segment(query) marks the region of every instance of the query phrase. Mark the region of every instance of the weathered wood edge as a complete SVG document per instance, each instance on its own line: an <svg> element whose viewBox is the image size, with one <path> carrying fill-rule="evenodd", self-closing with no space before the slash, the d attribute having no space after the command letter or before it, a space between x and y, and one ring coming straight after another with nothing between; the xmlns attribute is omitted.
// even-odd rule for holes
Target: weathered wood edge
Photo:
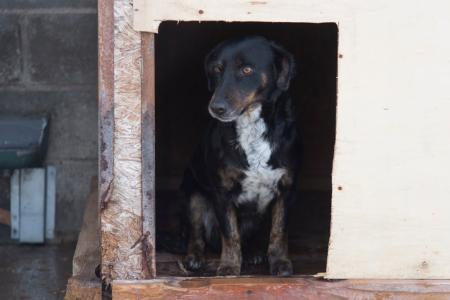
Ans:
<svg viewBox="0 0 450 300"><path fill-rule="evenodd" d="M87 278L80 276L74 276L69 278L64 299L67 300L77 300L81 299L86 300L101 300L101 283L99 279L93 279Z"/></svg>
<svg viewBox="0 0 450 300"><path fill-rule="evenodd" d="M113 153L114 135L114 106L113 102L114 80L114 29L113 2L108 0L98 0L98 72L99 96L98 100L99 110L98 120L99 136L99 177L98 188L99 192L98 211L101 213L107 206L111 199L113 183L113 171L114 157ZM108 266L104 265L102 259L102 279L110 281L112 278L107 278L109 273ZM103 228L100 224L101 256L103 257L104 253L103 244ZM100 217L98 222L102 223Z"/></svg>
<svg viewBox="0 0 450 300"><path fill-rule="evenodd" d="M83 220L78 239L74 255L73 254L72 272L73 276L78 276L88 278L95 277L95 271L100 262L100 243L98 213L98 180L96 176L91 179L91 186L89 196L87 197Z"/></svg>
<svg viewBox="0 0 450 300"><path fill-rule="evenodd" d="M144 235L142 231L142 169L141 140L142 114L141 110L142 70L141 34L132 29L132 2L118 0L112 1L100 0L99 5L99 114L100 147L99 152L100 196L99 206L101 225L102 280L107 287L113 279L143 279L149 277L143 265L145 261L142 249Z"/></svg>
<svg viewBox="0 0 450 300"><path fill-rule="evenodd" d="M272 277L204 278L165 278L143 281L113 281L113 297L117 299L228 299L271 299L374 299L431 299L435 300L450 299L450 280L348 280L330 281L306 277L300 277L280 278Z"/></svg>
<svg viewBox="0 0 450 300"><path fill-rule="evenodd" d="M142 100L142 189L142 214L143 218L142 223L145 239L142 246L145 258L144 262L146 265L144 266L148 271L149 278L154 278L156 274L155 243L155 67L154 34L148 33L142 33L141 37L142 45Z"/></svg>
<svg viewBox="0 0 450 300"><path fill-rule="evenodd" d="M11 225L11 216L9 211L5 209L0 208L0 224L3 224L9 226Z"/></svg>

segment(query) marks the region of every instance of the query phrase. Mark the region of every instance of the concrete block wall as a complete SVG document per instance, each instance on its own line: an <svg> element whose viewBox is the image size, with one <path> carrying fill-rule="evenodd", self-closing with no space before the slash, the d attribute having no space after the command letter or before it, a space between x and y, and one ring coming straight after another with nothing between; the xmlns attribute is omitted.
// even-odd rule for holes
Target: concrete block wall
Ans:
<svg viewBox="0 0 450 300"><path fill-rule="evenodd" d="M97 175L97 0L1 0L0 5L0 115L10 114L23 115L48 115L50 119L49 146L45 163L57 166L57 188L56 229L58 239L70 240L76 238L81 223L85 201L88 195L91 177Z"/></svg>

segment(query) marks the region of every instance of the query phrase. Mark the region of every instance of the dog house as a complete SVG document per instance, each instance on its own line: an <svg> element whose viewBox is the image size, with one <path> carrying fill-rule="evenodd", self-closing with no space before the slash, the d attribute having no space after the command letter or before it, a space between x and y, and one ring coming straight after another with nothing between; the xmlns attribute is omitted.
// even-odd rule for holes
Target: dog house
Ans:
<svg viewBox="0 0 450 300"><path fill-rule="evenodd" d="M112 286L112 297L119 299L218 299L234 296L240 299L267 299L275 297L290 299L329 299L335 297L386 298L390 297L414 299L447 299L450 295L450 201L450 182L447 172L450 168L450 119L447 114L450 104L447 88L450 77L450 41L448 37L450 3L443 1L424 3L378 1L371 3L354 0L344 1L295 1L291 0L263 1L207 1L191 0L165 1L155 0L113 1L99 0L99 122L100 130L99 207L101 235L101 276L105 286ZM182 127L201 128L205 117L201 109L208 100L190 99L201 95L200 79L202 69L183 77L170 71L179 66L181 70L193 71L184 62L198 63L210 42L236 34L257 33L262 31L302 50L300 41L308 35L326 37L315 47L305 46L326 61L323 76L309 83L332 94L324 105L322 124L327 124L328 137L318 144L317 149L329 149L321 157L329 157L330 182L317 180L312 184L329 184L331 192L331 227L325 267L317 276L330 280L319 280L310 275L279 278L257 275L228 278L204 277L180 277L167 269L157 269L157 259L177 263L155 253L159 209L170 206L172 195L158 194L158 185L173 188L177 182L177 172L188 155L187 145L194 142L192 132ZM182 146L167 154L164 144L179 142ZM175 126L162 122L157 118L173 118ZM181 139L174 141L173 132L178 130ZM165 174L157 175L159 170L174 170ZM294 88L300 98L303 90ZM163 52L170 48L175 55Z"/></svg>

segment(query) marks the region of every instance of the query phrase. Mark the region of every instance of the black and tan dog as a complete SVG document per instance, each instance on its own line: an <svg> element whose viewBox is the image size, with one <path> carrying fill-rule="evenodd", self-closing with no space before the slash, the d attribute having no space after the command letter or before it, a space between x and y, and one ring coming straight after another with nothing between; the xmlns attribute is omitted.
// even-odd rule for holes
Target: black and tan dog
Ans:
<svg viewBox="0 0 450 300"><path fill-rule="evenodd" d="M189 167L186 171L182 187L189 201L189 219L190 223L188 253L184 261L186 267L191 270L199 270L204 262L205 244L221 244L221 261L216 275L240 275L242 258L252 247L250 240L261 237L264 219L268 219L269 229L267 233L267 257L272 275L289 276L293 271L292 264L288 256L287 233L287 207L293 196L298 163L298 144L295 124L290 98L287 93L294 70L294 63L292 55L276 44L261 37L250 37L224 42L216 47L206 58L205 66L210 88L213 94L209 104L209 112L213 118L201 144L196 151Z"/></svg>

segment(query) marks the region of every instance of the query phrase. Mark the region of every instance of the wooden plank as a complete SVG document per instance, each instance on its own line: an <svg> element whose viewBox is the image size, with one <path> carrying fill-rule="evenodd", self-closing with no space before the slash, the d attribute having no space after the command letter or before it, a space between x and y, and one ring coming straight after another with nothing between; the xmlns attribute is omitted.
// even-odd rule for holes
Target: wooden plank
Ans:
<svg viewBox="0 0 450 300"><path fill-rule="evenodd" d="M98 181L96 177L91 179L91 186L90 193L86 202L83 220L75 251L73 258L73 267L72 272L73 276L79 276L85 278L95 278L95 269L100 263L100 241L99 230L98 203Z"/></svg>
<svg viewBox="0 0 450 300"><path fill-rule="evenodd" d="M155 61L155 49L154 45L155 39L154 34L146 33L142 33L142 57L143 61L142 92L142 188L142 221L143 231L146 238L143 242L143 246L146 264L148 271L149 278L154 278L156 274L155 249Z"/></svg>
<svg viewBox="0 0 450 300"><path fill-rule="evenodd" d="M131 24L132 16L132 4L129 0L99 1L99 14L100 92L100 129L101 133L100 154L100 205L101 225L102 277L105 283L109 284L113 279L140 279L149 277L142 245L144 240L142 220L143 209L142 204L142 139L142 110L141 106L142 76L141 34L133 29Z"/></svg>
<svg viewBox="0 0 450 300"><path fill-rule="evenodd" d="M10 226L11 224L11 217L10 212L5 209L0 208L0 224L6 225Z"/></svg>
<svg viewBox="0 0 450 300"><path fill-rule="evenodd" d="M114 173L113 175L114 158L113 154L114 136L114 106L113 102L114 80L114 25L113 2L106 0L98 0L98 20L99 26L98 30L99 56L98 72L99 78L99 145L99 208L101 223L101 231L100 235L101 241L101 251L102 261L101 270L102 280L109 285L113 275L110 270L113 266L113 249L106 249L107 245L109 245L108 234L103 234L103 231L107 231L107 224L103 217L103 212L108 206L111 201L112 196Z"/></svg>
<svg viewBox="0 0 450 300"><path fill-rule="evenodd" d="M448 133L450 129L448 85L450 81L450 39L441 39L450 25L450 20L445 12L450 11L450 2L434 1L432 5L407 5L406 1L389 2L384 0L370 5L361 5L355 10L354 33L347 24L340 24L339 37L339 94L337 110L337 132L333 173L332 225L327 270L327 277L335 278L450 279L450 204L449 200L450 188L448 173L450 166L450 146Z"/></svg>
<svg viewBox="0 0 450 300"><path fill-rule="evenodd" d="M137 30L157 33L160 22L165 20L188 21L224 21L269 22L336 22L338 16L342 16L342 12L351 8L347 1L332 1L322 0L308 1L276 0L254 1L230 0L225 1L219 0L212 0L208 1L200 0L180 0L170 1L148 0L134 0L134 28Z"/></svg>
<svg viewBox="0 0 450 300"><path fill-rule="evenodd" d="M67 300L102 300L101 291L101 284L100 280L96 279L87 279L80 276L74 276L69 279L67 286L66 293L64 299Z"/></svg>
<svg viewBox="0 0 450 300"><path fill-rule="evenodd" d="M420 299L441 300L450 299L450 281L423 281L413 280L409 281L391 280L354 280L328 281L306 277L285 278L261 277L220 278L199 278L191 279L169 278L146 281L113 281L113 299L141 299L194 299L198 300L221 299L227 300L232 299L300 299L304 300L333 299L363 299L368 300L395 299L422 300Z"/></svg>

